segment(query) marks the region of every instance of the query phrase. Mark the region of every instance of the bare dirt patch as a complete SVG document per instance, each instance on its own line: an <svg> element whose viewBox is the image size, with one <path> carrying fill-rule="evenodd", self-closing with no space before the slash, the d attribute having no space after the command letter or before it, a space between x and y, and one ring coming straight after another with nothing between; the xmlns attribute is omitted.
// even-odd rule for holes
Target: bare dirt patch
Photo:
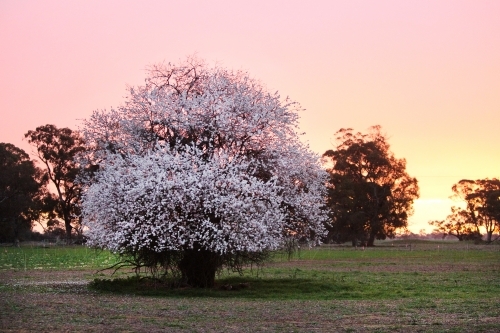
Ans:
<svg viewBox="0 0 500 333"><path fill-rule="evenodd" d="M0 283L13 284L29 284L64 283L87 283L95 277L96 270L30 270L26 271L20 270L4 270L0 272Z"/></svg>

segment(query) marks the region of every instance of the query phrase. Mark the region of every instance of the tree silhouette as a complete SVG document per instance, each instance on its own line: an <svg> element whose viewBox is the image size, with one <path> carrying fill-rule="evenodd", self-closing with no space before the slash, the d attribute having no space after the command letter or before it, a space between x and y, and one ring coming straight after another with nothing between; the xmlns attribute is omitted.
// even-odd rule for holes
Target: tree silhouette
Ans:
<svg viewBox="0 0 500 333"><path fill-rule="evenodd" d="M20 238L22 234L30 230L32 226L32 221L37 219L43 210L43 199L45 195L45 185L47 181L43 174L42 170L36 167L25 151L9 143L0 143L0 242L13 241Z"/></svg>
<svg viewBox="0 0 500 333"><path fill-rule="evenodd" d="M412 214L412 205L419 192L417 180L409 176L406 171L406 160L398 159L390 152L386 137L380 133L381 126L372 126L368 134L354 133L352 129L341 129L336 134L337 146L335 150L327 150L323 156L330 175L328 186L328 205L332 223L330 230L330 237L342 241L350 239L355 246L357 242L365 243L369 246L374 246L374 239L382 239L395 236L395 230L407 226L408 217Z"/></svg>
<svg viewBox="0 0 500 333"><path fill-rule="evenodd" d="M63 219L66 231L66 238L68 243L72 237L72 229L79 226L80 204L80 192L81 186L75 180L80 170L79 165L75 160L75 156L84 150L83 143L79 133L68 128L58 128L52 124L48 124L27 132L25 136L30 144L35 147L40 161L44 164L46 176L54 187L56 192L55 196L52 201L55 215Z"/></svg>
<svg viewBox="0 0 500 333"><path fill-rule="evenodd" d="M469 224L473 225L478 233L480 227L485 228L487 241L491 243L494 232L500 232L500 180L495 178L491 179L487 179L470 180L464 179L453 185L452 190L456 198L465 201L466 205L466 210L468 218L467 220Z"/></svg>
<svg viewBox="0 0 500 333"><path fill-rule="evenodd" d="M471 222L469 213L465 210L458 207L451 207L452 213L444 220L439 220L429 221L429 224L435 227L435 231L444 233L446 235L450 235L458 238L459 241L479 239L481 236L479 230L475 224Z"/></svg>

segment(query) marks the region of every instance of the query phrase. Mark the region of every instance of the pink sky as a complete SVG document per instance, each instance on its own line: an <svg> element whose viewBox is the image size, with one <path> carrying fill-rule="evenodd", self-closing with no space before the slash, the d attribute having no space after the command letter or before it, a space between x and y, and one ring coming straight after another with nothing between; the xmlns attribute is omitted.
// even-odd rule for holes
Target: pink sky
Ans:
<svg viewBox="0 0 500 333"><path fill-rule="evenodd" d="M94 110L119 105L124 99L126 85L137 85L143 82L146 66L159 62L174 62L194 54L211 64L216 63L229 68L246 70L270 89L299 102L306 110L302 115L301 127L312 149L319 154L332 147L333 133L344 126L364 131L371 125L380 124L388 135L395 156L407 158L409 175L418 177L422 196L416 204L410 227L414 231L427 227L427 220L445 218L449 211L451 186L462 178L500 178L500 1L424 1L245 1L29 1L1 0L0 5L0 142L9 142L28 150L28 146L22 139L25 132L47 123L74 128Z"/></svg>

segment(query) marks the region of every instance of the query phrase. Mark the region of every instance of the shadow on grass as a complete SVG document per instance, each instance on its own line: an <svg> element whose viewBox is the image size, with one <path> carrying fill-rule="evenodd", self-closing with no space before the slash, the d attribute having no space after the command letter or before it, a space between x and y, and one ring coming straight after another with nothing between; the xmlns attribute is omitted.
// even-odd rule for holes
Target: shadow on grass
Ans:
<svg viewBox="0 0 500 333"><path fill-rule="evenodd" d="M89 286L92 290L105 293L180 298L194 298L199 297L253 299L284 300L378 300L414 298L470 299L472 297L483 297L498 294L498 277L472 271L462 272L445 272L441 273L431 272L369 272L356 271L333 274L329 271L297 270L274 270L267 273L276 275L259 277L253 276L240 276L222 277L216 280L216 284L214 288L203 289L186 287L174 288L168 282L137 277L123 277L112 279L95 279Z"/></svg>
<svg viewBox="0 0 500 333"><path fill-rule="evenodd" d="M107 293L147 296L152 296L180 298L189 297L235 298L246 299L293 299L297 300L326 299L356 299L361 297L362 291L347 283L331 280L323 280L300 278L268 278L234 277L218 279L214 288L201 289L188 287L172 288L168 283L147 279L141 279L137 277L110 279L96 279L90 284L89 288L96 291Z"/></svg>

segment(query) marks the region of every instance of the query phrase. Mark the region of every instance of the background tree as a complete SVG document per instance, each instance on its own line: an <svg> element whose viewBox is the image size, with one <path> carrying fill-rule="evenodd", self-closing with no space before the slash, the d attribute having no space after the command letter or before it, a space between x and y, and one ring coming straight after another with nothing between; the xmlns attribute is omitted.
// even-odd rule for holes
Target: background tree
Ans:
<svg viewBox="0 0 500 333"><path fill-rule="evenodd" d="M80 221L79 217L80 213L80 194L81 186L75 180L79 172L79 165L75 160L75 156L84 150L83 142L78 132L72 130L68 128L57 128L56 126L48 124L29 131L25 135L29 143L35 147L40 161L44 164L46 177L49 179L55 190L55 195L52 200L53 206L53 213L64 221L67 242L72 238L72 231L74 228L78 229Z"/></svg>
<svg viewBox="0 0 500 333"><path fill-rule="evenodd" d="M223 267L239 270L244 263L260 262L271 251L299 239L314 240L323 235L324 214L322 210L326 173L322 170L318 157L300 143L297 132L298 104L265 91L261 85L243 72L233 72L218 67L210 68L193 59L178 65L162 65L151 67L145 86L130 88L127 103L115 110L95 112L85 124L84 134L88 149L85 162L99 167L93 177L88 179L83 201L83 213L89 245L116 251L138 267L147 267L155 274L177 273L191 286L208 287L214 285L215 273Z"/></svg>
<svg viewBox="0 0 500 333"><path fill-rule="evenodd" d="M485 194L485 214L489 217L490 221L495 223L496 232L500 232L500 182L497 178L489 181L491 187L490 187Z"/></svg>
<svg viewBox="0 0 500 333"><path fill-rule="evenodd" d="M452 187L455 197L466 202L466 211L468 215L467 222L475 226L478 233L481 226L486 232L487 242L491 242L493 234L500 231L500 181L496 178L490 179L468 180L466 179L460 181Z"/></svg>
<svg viewBox="0 0 500 333"><path fill-rule="evenodd" d="M10 242L21 239L22 235L31 231L33 221L38 219L43 210L43 199L46 193L44 190L47 180L44 176L42 171L34 165L25 151L8 143L0 143L0 242Z"/></svg>
<svg viewBox="0 0 500 333"><path fill-rule="evenodd" d="M480 235L479 230L475 224L471 222L469 213L465 210L458 207L451 207L452 213L447 216L446 220L438 220L430 221L429 224L435 227L435 232L441 232L446 235L450 235L458 238L459 241L470 240L481 238L481 233Z"/></svg>
<svg viewBox="0 0 500 333"><path fill-rule="evenodd" d="M408 218L412 213L413 202L419 195L417 180L409 176L406 171L406 160L398 159L390 152L386 137L380 133L380 126L373 126L368 134L354 133L352 129L341 129L336 134L337 145L336 149L326 151L323 156L330 175L328 186L328 206L333 225L329 229L331 238L343 241L350 239L354 246L358 241L367 242L367 246L374 246L374 239L382 239L395 236L395 230L407 226Z"/></svg>

